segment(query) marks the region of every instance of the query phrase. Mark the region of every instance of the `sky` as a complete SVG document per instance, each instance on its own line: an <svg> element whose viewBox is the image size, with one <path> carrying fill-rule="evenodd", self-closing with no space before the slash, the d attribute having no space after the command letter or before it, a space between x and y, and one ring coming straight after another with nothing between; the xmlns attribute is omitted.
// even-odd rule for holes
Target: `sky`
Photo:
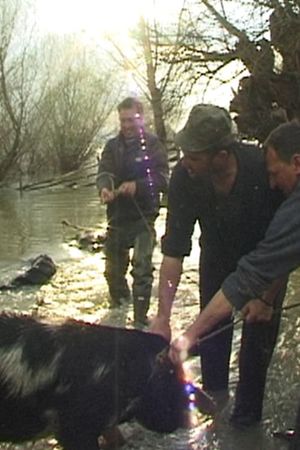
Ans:
<svg viewBox="0 0 300 450"><path fill-rule="evenodd" d="M37 6L37 19L40 29L45 32L50 32L62 34L72 32L83 32L89 35L94 36L111 32L124 34L135 25L141 15L147 18L155 14L162 22L170 19L170 17L178 11L184 0L109 0L105 1L97 0L36 0Z"/></svg>
<svg viewBox="0 0 300 450"><path fill-rule="evenodd" d="M162 23L169 23L177 17L178 13L185 0L105 0L61 0L36 0L37 10L37 24L42 33L53 33L61 35L71 33L81 33L84 41L97 44L108 35L112 37L117 37L119 42L124 43L124 48L131 45L128 35L129 31L134 28L142 14L146 19L154 16ZM229 106L229 100L232 94L231 90L232 86L228 86L217 87L212 85L208 92L203 100L203 90L196 96L190 99L190 103L205 101L212 102L227 107ZM132 94L137 88L134 82L130 79L128 82L128 88Z"/></svg>

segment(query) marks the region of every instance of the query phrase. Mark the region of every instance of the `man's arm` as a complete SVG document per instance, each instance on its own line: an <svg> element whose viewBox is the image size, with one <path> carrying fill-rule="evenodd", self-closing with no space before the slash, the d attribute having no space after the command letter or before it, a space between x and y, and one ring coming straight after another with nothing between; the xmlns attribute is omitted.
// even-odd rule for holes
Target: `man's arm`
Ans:
<svg viewBox="0 0 300 450"><path fill-rule="evenodd" d="M259 299L249 301L242 309L241 311L246 321L250 322L265 321L270 321L273 315L273 311L276 306L274 303L284 288L285 290L288 279L288 277L284 276L273 281L270 287L264 295Z"/></svg>
<svg viewBox="0 0 300 450"><path fill-rule="evenodd" d="M300 191L300 185L296 190L280 207L276 213L266 233L265 237L252 252L242 257L235 272L231 273L224 281L221 288L183 335L171 344L170 356L175 362L186 358L188 349L195 344L197 339L210 331L212 327L228 315L235 308L242 311L249 319L252 315L259 319L259 314L253 312L256 308L265 306L270 313L271 308L259 299L267 300L273 298L280 286L280 277L284 277L300 265L300 215L299 211ZM262 317L267 316L263 312Z"/></svg>
<svg viewBox="0 0 300 450"><path fill-rule="evenodd" d="M224 319L232 314L234 309L233 306L226 297L221 288L204 309L199 314L195 320L180 337L172 342L169 354L172 361L176 364L182 363L187 358L189 349L195 345L198 339L208 334L214 326ZM271 319L273 310L272 305L269 305L259 299L255 299L246 303L241 312L246 321L267 321Z"/></svg>
<svg viewBox="0 0 300 450"><path fill-rule="evenodd" d="M150 327L150 331L164 336L169 340L171 336L171 332L169 324L172 306L175 295L181 276L184 257L189 255L191 250L192 242L191 238L194 230L198 209L188 186L189 176L180 161L173 170L170 182L168 196L168 207L165 233L161 240L162 247L163 259L160 270L159 289L159 299L158 314Z"/></svg>
<svg viewBox="0 0 300 450"><path fill-rule="evenodd" d="M221 289L214 295L212 299L195 320L178 339L174 340L172 343L169 355L172 360L175 364L180 363L185 360L188 354L188 350L196 344L198 338L200 338L205 335L217 324L223 319L231 315L233 310L233 307L227 299Z"/></svg>
<svg viewBox="0 0 300 450"><path fill-rule="evenodd" d="M181 276L182 270L182 258L177 258L166 256L164 256L160 267L159 284L159 301L157 317L153 321L150 328L151 332L162 335L169 341L171 337L170 322L171 310L174 299Z"/></svg>

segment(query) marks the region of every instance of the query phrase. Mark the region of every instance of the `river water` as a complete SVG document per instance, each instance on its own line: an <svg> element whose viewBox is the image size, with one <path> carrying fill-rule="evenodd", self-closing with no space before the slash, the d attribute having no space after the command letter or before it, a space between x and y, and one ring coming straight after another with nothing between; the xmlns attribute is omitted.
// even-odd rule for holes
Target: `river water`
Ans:
<svg viewBox="0 0 300 450"><path fill-rule="evenodd" d="M132 307L115 315L107 309L107 288L103 278L104 259L102 253L92 253L78 249L73 240L77 230L62 224L63 219L71 224L87 228L99 228L105 232L105 209L100 203L95 187L82 187L76 188L58 186L50 189L28 190L21 195L19 191L12 189L0 189L0 284L7 281L21 269L27 260L42 253L46 253L54 259L59 268L52 282L38 289L29 288L16 292L0 292L0 309L31 312L53 319L69 316L86 320L128 326L132 324ZM215 423L205 422L189 432L179 432L163 437L144 431L130 437L129 442L124 448L191 450L209 449L214 450L283 450L288 448L287 444L273 438L272 430L293 426L297 402L299 398L300 370L300 349L299 308L286 310L283 316L280 335L269 372L264 407L264 420L262 426L248 431L236 431L229 427L227 420L237 380L237 363L239 331L236 332L233 346L231 383L232 389L231 401ZM174 306L173 326L175 331L180 332L198 311L197 267L198 255L197 238L195 234L192 254L185 262L185 269ZM292 274L285 306L296 304L300 299L300 271ZM158 245L154 252L155 280L153 293L154 299L157 294L157 278L161 257ZM200 377L197 358L193 358L189 363L189 368L196 377ZM165 211L162 210L157 226L158 239L163 232ZM48 441L41 446L37 444L20 448L44 449L53 447ZM151 312L155 314L155 305L151 306ZM14 446L0 446L14 450Z"/></svg>
<svg viewBox="0 0 300 450"><path fill-rule="evenodd" d="M62 220L68 220L71 224L88 227L104 226L105 210L101 205L95 189L87 188L74 189L56 187L58 188L25 191L21 194L16 190L11 189L1 190L0 203L0 242L1 268L10 263L14 264L22 259L26 259L40 252L49 253L59 260L67 255L63 244L67 231L62 224Z"/></svg>

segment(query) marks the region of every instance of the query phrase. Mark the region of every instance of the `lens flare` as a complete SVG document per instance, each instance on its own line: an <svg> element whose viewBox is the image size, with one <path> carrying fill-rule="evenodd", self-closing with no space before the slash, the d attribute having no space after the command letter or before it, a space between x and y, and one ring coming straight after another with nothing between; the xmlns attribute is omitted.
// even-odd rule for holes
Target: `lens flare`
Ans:
<svg viewBox="0 0 300 450"><path fill-rule="evenodd" d="M154 186L153 178L150 165L150 159L148 154L147 153L146 138L145 140L144 127L140 125L139 131L141 148L143 152L143 159L145 166L145 170L150 193L153 201L155 197ZM136 119L140 119L140 115L141 114L137 113L135 115Z"/></svg>

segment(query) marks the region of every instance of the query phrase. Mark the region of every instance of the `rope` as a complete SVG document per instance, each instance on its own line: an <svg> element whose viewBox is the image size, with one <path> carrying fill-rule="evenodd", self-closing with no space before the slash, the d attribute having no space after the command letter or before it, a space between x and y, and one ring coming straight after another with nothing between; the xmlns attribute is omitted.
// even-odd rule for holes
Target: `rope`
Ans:
<svg viewBox="0 0 300 450"><path fill-rule="evenodd" d="M233 327L244 320L242 315L240 314L242 313L236 313L234 317L235 317L235 320L227 324L212 332L205 335L197 340L197 346L201 345L202 343L207 341L208 340L213 338L221 333L226 330Z"/></svg>
<svg viewBox="0 0 300 450"><path fill-rule="evenodd" d="M240 311L233 314L234 320L227 324L214 331L207 334L197 340L195 345L189 350L189 356L199 355L199 349L200 345L209 340L213 338L221 333L226 330L233 327L245 320ZM163 361L168 358L168 354L170 346L168 344L157 356L157 361L161 363ZM274 310L272 314L279 314L283 311L286 311L300 306L300 302L291 305L285 306Z"/></svg>
<svg viewBox="0 0 300 450"><path fill-rule="evenodd" d="M138 204L134 198L132 198L132 201L141 217L146 227L146 228L150 235L152 234L152 231L146 218Z"/></svg>
<svg viewBox="0 0 300 450"><path fill-rule="evenodd" d="M139 136L140 146L143 156L143 160L146 166L145 168L146 172L146 177L148 184L150 192L151 197L154 198L154 186L153 179L150 167L150 160L147 151L147 145L144 128L142 125L139 128ZM134 197L131 197L132 202L139 214L146 227L146 228L150 235L152 234L152 230L143 212ZM115 198L119 195L119 191L115 187L114 181L111 177L111 190L114 192ZM140 119L140 114L136 112L136 119Z"/></svg>
<svg viewBox="0 0 300 450"><path fill-rule="evenodd" d="M210 333L207 334L197 340L196 347L198 348L200 345L208 340L213 338L229 328L233 327L244 320L244 318L240 312L236 312L233 316L235 319L231 322ZM274 309L273 314L281 314L282 311L285 311L296 308L296 307L300 307L300 302L291 305L285 306L280 308Z"/></svg>

